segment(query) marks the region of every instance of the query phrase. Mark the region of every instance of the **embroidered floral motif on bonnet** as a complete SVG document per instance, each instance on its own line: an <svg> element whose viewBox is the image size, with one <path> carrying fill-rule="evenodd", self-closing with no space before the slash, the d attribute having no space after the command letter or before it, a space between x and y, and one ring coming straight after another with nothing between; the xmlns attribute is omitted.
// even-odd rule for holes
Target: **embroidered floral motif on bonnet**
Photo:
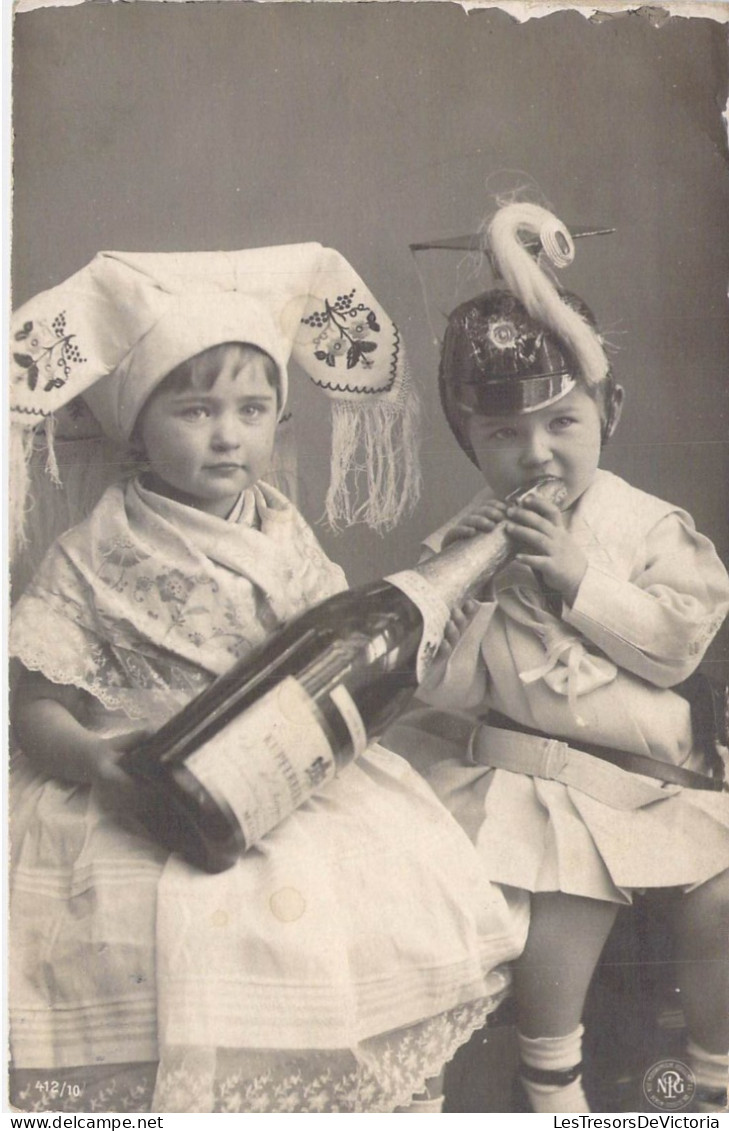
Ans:
<svg viewBox="0 0 729 1131"><path fill-rule="evenodd" d="M417 405L409 380L399 331L353 269L337 251L311 243L226 252L152 253L102 252L71 278L25 303L12 317L10 391L14 533L21 536L27 500L27 464L34 431L45 422L51 475L57 474L52 443L54 416L81 395L107 438L121 444L128 440L140 409L156 385L177 365L216 344L241 341L258 347L272 356L278 371L283 415L288 387L287 363L292 358L331 401L333 413L331 479L325 507L330 523L364 521L377 528L393 525L418 498L419 480L415 435ZM365 468L355 457L361 443L368 454Z"/></svg>

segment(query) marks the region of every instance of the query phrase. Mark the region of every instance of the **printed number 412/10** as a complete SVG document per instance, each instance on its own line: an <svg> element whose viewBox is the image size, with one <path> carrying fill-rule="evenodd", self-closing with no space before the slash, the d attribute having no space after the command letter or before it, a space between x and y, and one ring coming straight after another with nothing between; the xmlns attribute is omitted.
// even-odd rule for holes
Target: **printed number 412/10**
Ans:
<svg viewBox="0 0 729 1131"><path fill-rule="evenodd" d="M36 1081L35 1088L41 1091L49 1097L58 1098L79 1098L82 1094L82 1086L77 1083L69 1083L65 1081L49 1080Z"/></svg>

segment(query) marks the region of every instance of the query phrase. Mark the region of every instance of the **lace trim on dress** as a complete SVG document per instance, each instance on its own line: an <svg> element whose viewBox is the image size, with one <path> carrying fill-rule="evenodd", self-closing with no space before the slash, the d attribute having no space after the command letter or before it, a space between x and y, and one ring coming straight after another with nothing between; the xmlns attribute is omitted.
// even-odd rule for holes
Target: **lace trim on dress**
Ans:
<svg viewBox="0 0 729 1131"><path fill-rule="evenodd" d="M267 1051L167 1047L163 1052L152 1109L159 1112L220 1113L336 1113L389 1112L410 1102L413 1094L424 1090L426 1080L438 1074L459 1048L477 1031L506 995L507 987L493 996L465 1004L410 1027L365 1040L352 1050L297 1050Z"/></svg>
<svg viewBox="0 0 729 1131"><path fill-rule="evenodd" d="M160 1066L150 1063L10 1071L11 1102L20 1111L106 1112L261 1113L331 1113L386 1112L409 1103L413 1094L424 1091L426 1079L436 1076L504 998L507 992L506 979L504 988L492 996L459 1007L414 1026L365 1041L355 1051L286 1051L184 1048L167 1048Z"/></svg>

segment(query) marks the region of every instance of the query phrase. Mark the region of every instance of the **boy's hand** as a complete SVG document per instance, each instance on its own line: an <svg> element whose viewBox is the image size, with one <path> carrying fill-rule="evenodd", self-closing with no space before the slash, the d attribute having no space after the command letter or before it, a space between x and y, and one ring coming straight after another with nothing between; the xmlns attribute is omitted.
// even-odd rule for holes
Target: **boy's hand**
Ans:
<svg viewBox="0 0 729 1131"><path fill-rule="evenodd" d="M503 521L506 515L506 504L498 500L493 500L481 506L460 520L458 524L448 531L442 542L443 549L454 542L472 537L476 534L491 532L497 524Z"/></svg>
<svg viewBox="0 0 729 1131"><path fill-rule="evenodd" d="M585 554L565 528L563 515L554 503L532 495L521 505L507 508L506 532L522 547L516 556L516 560L525 564L541 574L547 586L559 593L565 603L571 605L576 596L588 564Z"/></svg>
<svg viewBox="0 0 729 1131"><path fill-rule="evenodd" d="M475 600L467 599L462 604L454 609L446 626L443 640L432 662L429 666L425 677L420 686L425 690L435 687L441 682L447 663L463 633L471 622L479 609L479 604Z"/></svg>

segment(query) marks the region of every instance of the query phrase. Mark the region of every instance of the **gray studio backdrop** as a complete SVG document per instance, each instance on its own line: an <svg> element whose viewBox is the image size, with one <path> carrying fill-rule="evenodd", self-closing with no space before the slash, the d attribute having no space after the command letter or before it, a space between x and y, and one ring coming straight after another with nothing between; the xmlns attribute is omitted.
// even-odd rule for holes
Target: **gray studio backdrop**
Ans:
<svg viewBox="0 0 729 1131"><path fill-rule="evenodd" d="M636 484L686 507L727 556L727 384L729 337L726 303L729 257L727 147L721 114L727 98L727 57L724 28L705 18L656 18L656 10L589 21L573 10L521 25L499 9L465 12L450 3L137 3L94 3L17 14L14 26L14 217L12 275L14 305L70 275L102 249L161 251L231 248L316 240L344 252L403 330L423 402L424 494L416 514L383 539L362 528L320 537L356 583L413 562L420 538L460 507L479 486L479 476L456 447L441 416L436 392L437 344L445 311L487 283L455 252L409 252L411 242L475 231L497 191L527 185L571 225L615 226L616 234L579 242L577 261L563 279L590 302L616 348L615 369L628 390L627 414L604 462ZM302 508L314 520L320 513L328 465L322 399L302 382L295 395ZM711 654L720 667L727 649L719 642Z"/></svg>

